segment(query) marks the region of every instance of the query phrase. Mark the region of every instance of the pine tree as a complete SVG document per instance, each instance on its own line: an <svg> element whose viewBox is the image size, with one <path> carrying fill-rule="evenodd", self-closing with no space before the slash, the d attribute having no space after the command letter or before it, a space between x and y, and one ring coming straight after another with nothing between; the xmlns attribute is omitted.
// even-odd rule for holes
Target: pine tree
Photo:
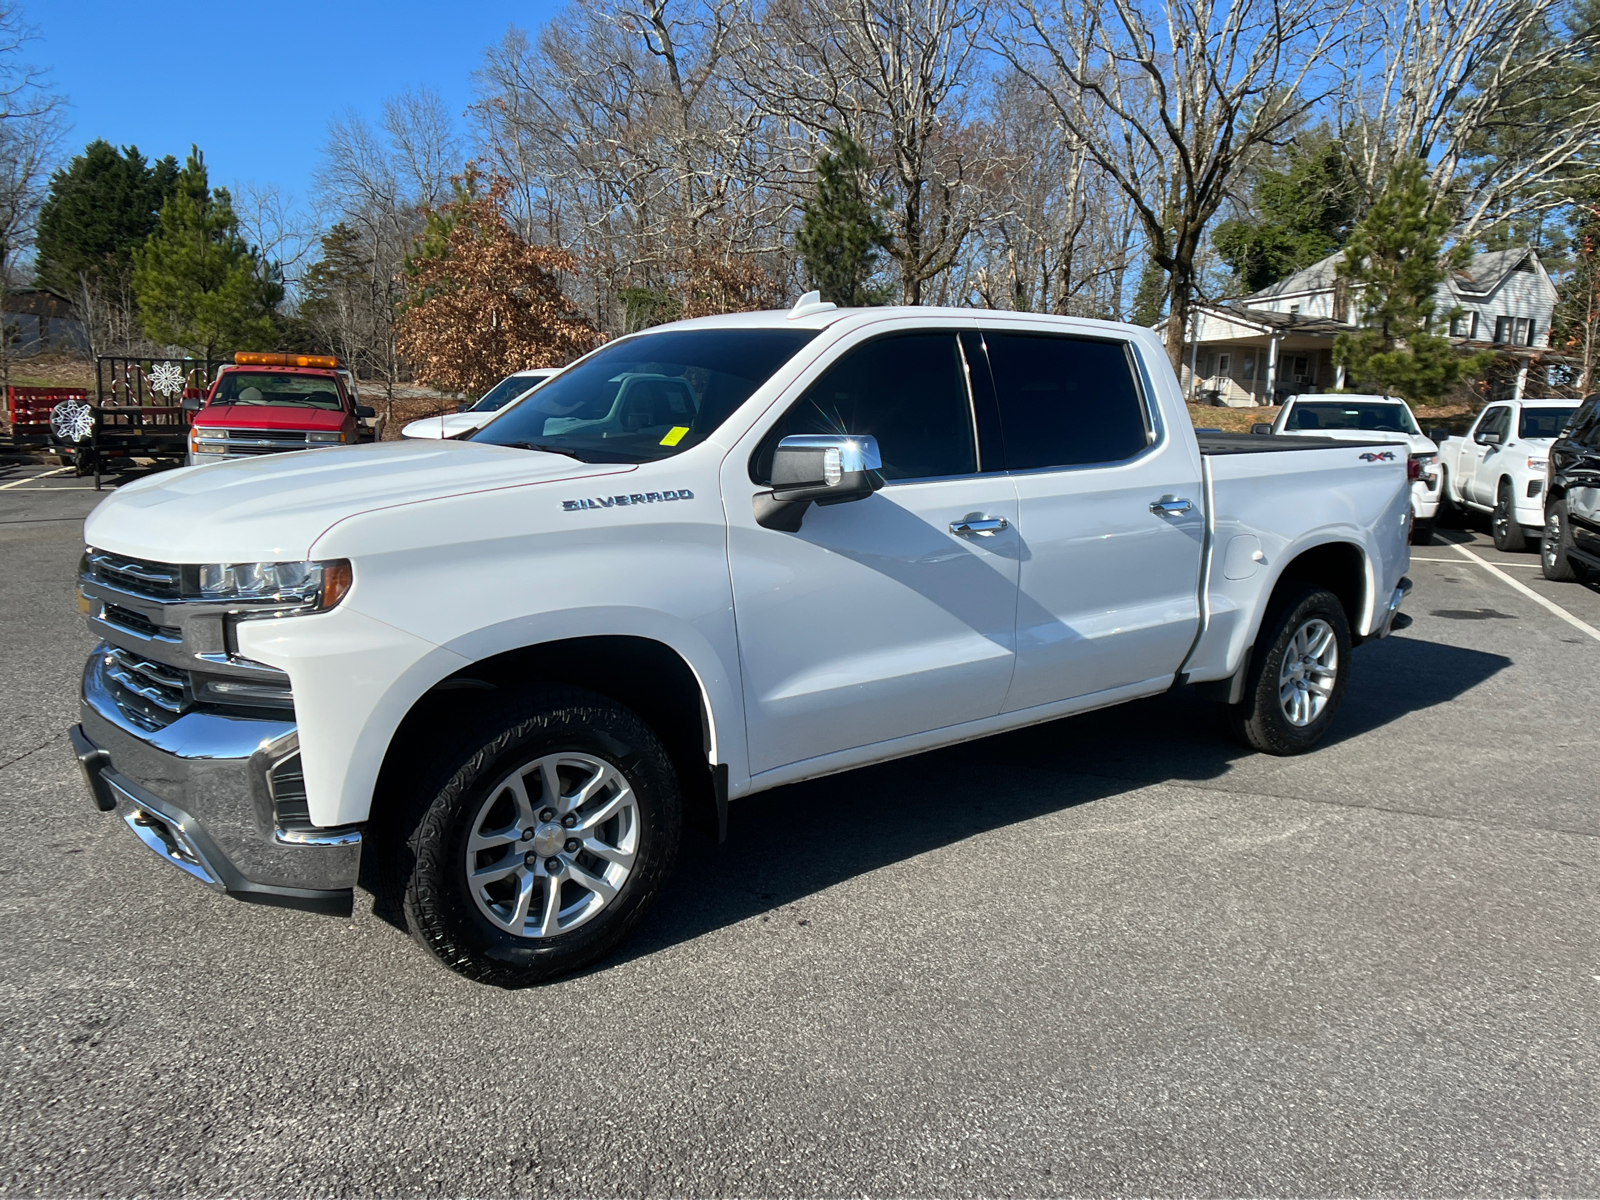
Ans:
<svg viewBox="0 0 1600 1200"><path fill-rule="evenodd" d="M278 271L243 240L227 189L210 189L202 156L194 147L162 209L157 230L134 255L133 286L145 332L154 342L184 347L197 356L209 358L237 349L265 348L274 341L273 311L284 295Z"/></svg>
<svg viewBox="0 0 1600 1200"><path fill-rule="evenodd" d="M1435 403L1460 380L1483 371L1493 354L1458 355L1447 338L1431 332L1435 322L1448 320L1455 312L1437 314L1436 289L1466 257L1466 245L1446 252L1442 245L1454 222L1447 203L1433 195L1422 160L1411 158L1398 161L1390 170L1383 189L1366 216L1353 232L1338 271L1348 282L1359 309L1359 330L1336 337L1333 360L1347 369L1358 386L1399 395L1415 403Z"/></svg>
<svg viewBox="0 0 1600 1200"><path fill-rule="evenodd" d="M1213 235L1213 245L1246 290L1254 293L1327 257L1345 243L1357 216L1361 190L1353 163L1341 145L1324 132L1290 145L1281 164L1267 164L1255 171L1250 190L1254 215L1221 221Z"/></svg>
<svg viewBox="0 0 1600 1200"><path fill-rule="evenodd" d="M49 193L40 211L37 239L36 277L41 284L71 296L86 281L99 291L119 291L132 271L134 253L158 227L160 208L175 186L180 168L171 155L150 165L133 145L119 150L98 138L50 178Z"/></svg>
<svg viewBox="0 0 1600 1200"><path fill-rule="evenodd" d="M870 283L881 253L892 241L880 208L868 199L864 179L872 164L865 147L840 130L828 133L828 146L816 163L817 180L813 194L802 204L802 222L795 239L807 276L824 300L849 307L884 304L890 296L889 286Z"/></svg>

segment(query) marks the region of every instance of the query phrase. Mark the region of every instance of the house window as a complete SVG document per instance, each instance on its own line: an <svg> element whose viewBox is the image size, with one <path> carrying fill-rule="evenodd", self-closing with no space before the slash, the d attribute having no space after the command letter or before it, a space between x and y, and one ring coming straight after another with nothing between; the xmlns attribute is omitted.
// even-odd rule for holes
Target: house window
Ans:
<svg viewBox="0 0 1600 1200"><path fill-rule="evenodd" d="M1253 352L1248 352L1243 355L1242 362L1242 378L1245 380L1253 380L1255 373L1255 356Z"/></svg>
<svg viewBox="0 0 1600 1200"><path fill-rule="evenodd" d="M1524 318L1515 318L1515 324L1514 345L1532 345L1532 323L1530 319Z"/></svg>
<svg viewBox="0 0 1600 1200"><path fill-rule="evenodd" d="M1307 356L1302 355L1293 357L1291 365L1291 377L1293 383L1308 383L1312 382L1309 365L1309 360Z"/></svg>
<svg viewBox="0 0 1600 1200"><path fill-rule="evenodd" d="M1500 316L1495 319L1494 343L1499 344L1506 344L1510 341L1512 333L1512 317Z"/></svg>
<svg viewBox="0 0 1600 1200"><path fill-rule="evenodd" d="M1468 335L1469 339L1476 340L1480 337L1479 320L1480 314L1475 311L1470 314L1470 329Z"/></svg>
<svg viewBox="0 0 1600 1200"><path fill-rule="evenodd" d="M1216 374L1219 376L1228 376L1230 373L1230 367L1231 357L1229 353L1219 353L1217 361L1217 369Z"/></svg>
<svg viewBox="0 0 1600 1200"><path fill-rule="evenodd" d="M1457 338L1467 338L1470 325L1469 314L1459 313L1450 317L1449 328L1449 336Z"/></svg>

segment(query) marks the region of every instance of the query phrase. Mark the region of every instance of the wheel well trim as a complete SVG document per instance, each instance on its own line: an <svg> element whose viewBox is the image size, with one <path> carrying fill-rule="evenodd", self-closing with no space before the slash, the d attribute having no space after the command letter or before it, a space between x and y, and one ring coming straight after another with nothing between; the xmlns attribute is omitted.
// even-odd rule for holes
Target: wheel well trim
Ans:
<svg viewBox="0 0 1600 1200"><path fill-rule="evenodd" d="M1358 639L1368 635L1373 619L1374 601L1379 589L1374 557L1355 531L1345 533L1323 530L1306 535L1302 541L1290 544L1279 556L1279 564L1260 591L1260 598L1248 624L1239 659L1232 664L1233 672L1241 669L1260 634L1262 624L1280 585L1285 581L1286 572L1306 554L1324 547L1335 546L1348 547L1360 556L1362 593L1358 600L1358 611L1353 614L1352 629Z"/></svg>

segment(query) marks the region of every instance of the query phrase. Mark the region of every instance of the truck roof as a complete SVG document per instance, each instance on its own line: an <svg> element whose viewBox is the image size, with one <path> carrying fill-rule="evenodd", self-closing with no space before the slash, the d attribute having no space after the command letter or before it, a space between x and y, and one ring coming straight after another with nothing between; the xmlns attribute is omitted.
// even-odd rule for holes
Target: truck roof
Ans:
<svg viewBox="0 0 1600 1200"><path fill-rule="evenodd" d="M926 319L932 317L972 320L1021 320L1059 324L1063 330L1099 329L1125 336L1131 333L1150 335L1151 331L1144 326L1087 318L994 309L918 306L884 306L857 308L812 306L807 309L797 305L796 309L754 311L693 318L652 327L647 332L670 330L753 328L794 328L820 330L842 324L867 324L898 318Z"/></svg>

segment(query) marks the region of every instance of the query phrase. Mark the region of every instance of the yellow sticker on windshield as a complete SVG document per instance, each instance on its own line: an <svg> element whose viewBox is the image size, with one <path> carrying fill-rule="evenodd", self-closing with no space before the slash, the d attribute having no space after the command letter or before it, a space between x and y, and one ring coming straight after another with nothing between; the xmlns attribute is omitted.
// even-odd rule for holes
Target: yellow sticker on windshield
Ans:
<svg viewBox="0 0 1600 1200"><path fill-rule="evenodd" d="M686 434L690 431L690 427L682 426L675 426L662 438L659 444L668 447L676 446Z"/></svg>

